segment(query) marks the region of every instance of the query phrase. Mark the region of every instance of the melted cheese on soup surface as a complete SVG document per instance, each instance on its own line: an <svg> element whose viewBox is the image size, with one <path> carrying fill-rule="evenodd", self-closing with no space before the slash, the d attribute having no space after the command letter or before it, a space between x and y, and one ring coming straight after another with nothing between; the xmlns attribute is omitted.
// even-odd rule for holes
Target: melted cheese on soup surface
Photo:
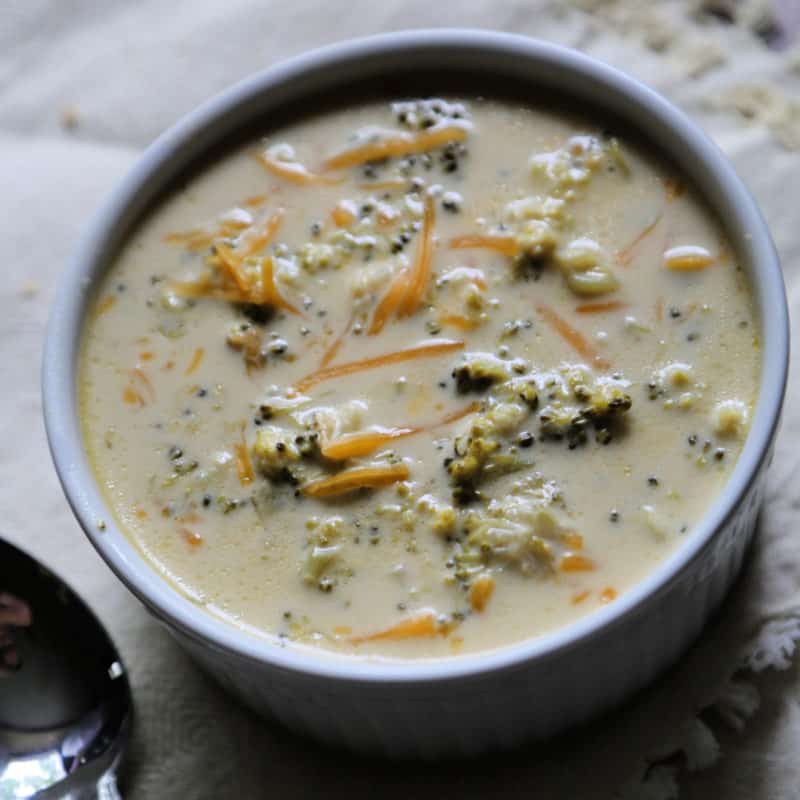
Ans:
<svg viewBox="0 0 800 800"><path fill-rule="evenodd" d="M497 102L428 100L368 105L297 122L203 170L156 209L131 237L101 287L86 326L80 376L84 434L97 476L124 529L156 570L209 612L282 645L301 642L344 653L401 658L438 657L496 647L542 634L614 601L673 551L709 507L735 464L748 428L760 369L757 333L747 279L715 221L682 180L628 140L609 135L593 122Z"/></svg>

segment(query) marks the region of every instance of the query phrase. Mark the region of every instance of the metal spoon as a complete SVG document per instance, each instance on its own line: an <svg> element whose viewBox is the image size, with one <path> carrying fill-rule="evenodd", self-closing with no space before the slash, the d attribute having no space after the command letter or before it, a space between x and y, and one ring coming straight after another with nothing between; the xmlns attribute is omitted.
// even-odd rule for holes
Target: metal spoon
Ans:
<svg viewBox="0 0 800 800"><path fill-rule="evenodd" d="M132 703L128 679L120 658L107 633L91 611L66 584L26 554L0 539L0 800L65 798L76 800L119 798L115 775L127 741L132 719Z"/></svg>

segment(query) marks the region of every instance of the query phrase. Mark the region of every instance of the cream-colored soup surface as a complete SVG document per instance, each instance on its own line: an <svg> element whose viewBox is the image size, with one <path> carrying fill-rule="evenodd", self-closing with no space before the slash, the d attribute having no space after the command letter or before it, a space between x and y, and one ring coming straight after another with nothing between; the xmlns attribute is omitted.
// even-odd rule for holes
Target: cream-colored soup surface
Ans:
<svg viewBox="0 0 800 800"><path fill-rule="evenodd" d="M302 642L345 653L403 658L440 657L501 646L552 630L617 599L674 550L714 500L739 455L753 408L759 371L759 344L748 282L717 223L683 180L624 135L610 135L595 122L513 104L474 99L376 103L298 121L202 170L151 214L131 238L103 282L86 326L80 381L84 434L97 477L125 531L159 572L207 611L286 646Z"/></svg>

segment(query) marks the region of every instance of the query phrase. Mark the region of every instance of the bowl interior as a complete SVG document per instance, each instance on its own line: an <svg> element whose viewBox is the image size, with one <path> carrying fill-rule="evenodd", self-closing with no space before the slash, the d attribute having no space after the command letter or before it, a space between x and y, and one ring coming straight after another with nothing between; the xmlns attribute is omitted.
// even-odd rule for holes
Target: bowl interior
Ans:
<svg viewBox="0 0 800 800"><path fill-rule="evenodd" d="M399 681L432 680L512 666L528 659L545 657L573 645L641 609L707 547L714 534L734 510L766 455L775 430L785 389L788 355L788 317L780 267L765 225L755 204L717 148L682 114L655 93L621 73L573 51L518 36L488 32L448 30L404 32L339 44L293 59L234 86L190 114L151 145L93 221L63 277L50 320L43 367L45 418L54 461L70 504L92 542L113 570L152 611L189 637L240 656L330 678ZM501 85L503 93L563 108L565 103L586 114L594 111L650 141L692 181L721 220L750 277L760 318L763 347L760 393L747 442L726 487L689 537L669 558L613 604L552 633L492 651L421 662L381 661L327 654L302 646L279 648L270 639L253 636L211 616L173 588L152 569L116 525L112 513L97 486L82 445L78 414L76 382L81 326L93 288L137 222L180 177L248 132L273 125L303 109L342 104L366 93L423 95L455 85L471 87L473 95Z"/></svg>

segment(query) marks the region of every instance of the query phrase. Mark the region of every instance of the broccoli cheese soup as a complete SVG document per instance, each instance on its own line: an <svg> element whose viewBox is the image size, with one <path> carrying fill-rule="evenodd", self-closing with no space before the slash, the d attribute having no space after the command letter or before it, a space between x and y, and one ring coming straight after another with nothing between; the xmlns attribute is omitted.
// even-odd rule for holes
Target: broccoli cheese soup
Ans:
<svg viewBox="0 0 800 800"><path fill-rule="evenodd" d="M208 612L284 646L315 645L342 653L397 658L439 657L496 647L542 634L615 601L685 540L726 481L747 435L760 368L757 327L747 279L716 220L678 173L629 137L592 121L503 101L428 99L369 104L300 120L205 167L150 214L128 241L103 281L85 325L80 375L83 431L97 477L125 531L158 572Z"/></svg>

